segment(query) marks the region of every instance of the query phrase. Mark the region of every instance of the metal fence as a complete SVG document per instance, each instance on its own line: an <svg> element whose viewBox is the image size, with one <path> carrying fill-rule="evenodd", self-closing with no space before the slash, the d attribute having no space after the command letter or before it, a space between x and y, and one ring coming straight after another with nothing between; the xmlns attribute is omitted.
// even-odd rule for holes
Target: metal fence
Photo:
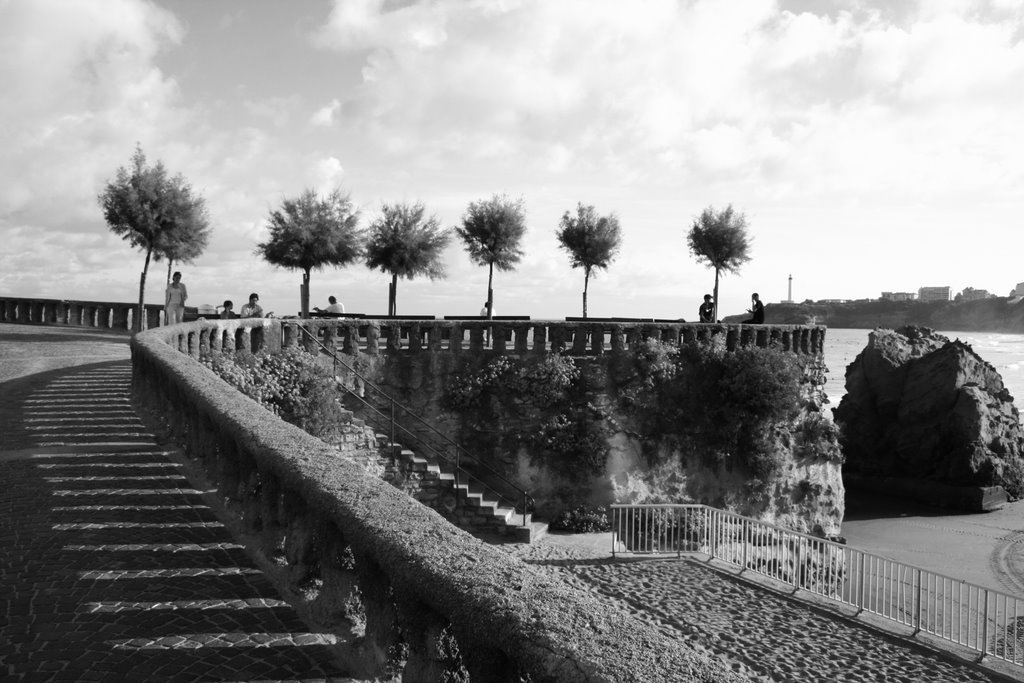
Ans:
<svg viewBox="0 0 1024 683"><path fill-rule="evenodd" d="M816 537L702 505L655 504L649 505L612 505L613 555L620 552L675 554L698 552L823 597L855 607L859 612L869 612L978 652L980 657L991 656L1024 668L1024 599Z"/></svg>

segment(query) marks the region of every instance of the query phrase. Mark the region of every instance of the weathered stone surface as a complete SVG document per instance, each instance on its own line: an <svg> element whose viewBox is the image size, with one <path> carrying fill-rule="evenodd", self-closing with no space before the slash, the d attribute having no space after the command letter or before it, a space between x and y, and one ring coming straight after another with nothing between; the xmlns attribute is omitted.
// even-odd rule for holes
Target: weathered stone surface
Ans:
<svg viewBox="0 0 1024 683"><path fill-rule="evenodd" d="M870 487L887 480L887 491L901 490L916 498L927 497L929 502L948 506L987 509L1000 504L998 495L956 491L956 487L1003 487L1011 499L1021 498L1024 439L1017 410L997 371L963 342L953 341L926 328L908 327L895 330L877 329L870 334L868 345L846 370L846 395L834 413L842 431L841 441L846 461L843 469L850 482ZM921 487L917 492L905 482L894 489L893 482L901 479L943 485Z"/></svg>

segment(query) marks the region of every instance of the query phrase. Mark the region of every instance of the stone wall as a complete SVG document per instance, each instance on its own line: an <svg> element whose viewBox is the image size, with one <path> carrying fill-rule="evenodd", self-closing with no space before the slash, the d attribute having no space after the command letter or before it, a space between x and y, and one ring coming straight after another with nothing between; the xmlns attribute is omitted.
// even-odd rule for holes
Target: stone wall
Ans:
<svg viewBox="0 0 1024 683"><path fill-rule="evenodd" d="M535 464L526 446L475 454L514 478L536 501L538 515L549 519L571 502L604 505L614 502L701 502L795 529L826 536L838 535L844 511L844 494L837 448L825 455L792 451L783 472L765 485L764 495L750 496L747 473L667 451L659 459L672 464L651 466L643 451L652 447L672 450L671 443L648 444L629 428L629 418L616 407L616 363L647 339L719 348L729 351L751 347L768 348L800 359L805 375L805 414L821 411L824 370L822 351L826 329L816 326L759 326L670 323L589 323L545 321L502 323L467 321L303 321L320 340L345 350L348 362L356 372L381 386L397 400L469 448L463 416L444 408L445 392L453 374L499 356L537 358L556 353L572 356L595 388L585 399L608 413L613 428L607 442L605 471L585 484L567 480ZM525 434L537 431L541 415L517 417L504 413L495 424L474 427ZM298 343L299 335L286 327L286 343ZM496 341L489 347L484 344L489 327Z"/></svg>
<svg viewBox="0 0 1024 683"><path fill-rule="evenodd" d="M105 329L127 332L132 332L132 321L137 304L118 302L106 302L7 297L0 297L0 323L48 324ZM152 328L160 326L163 305L145 305L146 316L146 328Z"/></svg>
<svg viewBox="0 0 1024 683"><path fill-rule="evenodd" d="M206 344L231 338L272 349L281 339L280 321L246 321L199 321L146 332L133 337L133 397L141 411L161 421L169 436L181 442L190 456L202 462L226 499L237 511L250 532L261 537L267 556L280 558L293 584L304 588L313 610L331 624L358 623L358 639L342 646L342 654L362 679L381 677L390 664L403 667L402 681L442 681L437 641L443 631L453 633L472 680L510 682L528 676L534 683L561 681L699 681L707 683L743 680L714 661L584 591L537 571L506 553L481 542L338 454L336 450L270 414L191 358ZM406 645L404 661L395 662L390 654L402 650Z"/></svg>

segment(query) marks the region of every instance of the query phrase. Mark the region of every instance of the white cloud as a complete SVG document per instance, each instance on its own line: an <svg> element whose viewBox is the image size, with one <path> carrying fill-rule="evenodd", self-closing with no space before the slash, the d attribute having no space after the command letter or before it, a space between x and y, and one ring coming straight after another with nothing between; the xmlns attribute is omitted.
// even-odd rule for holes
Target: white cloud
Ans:
<svg viewBox="0 0 1024 683"><path fill-rule="evenodd" d="M331 102L317 110L312 116L310 120L313 125L320 126L328 126L332 125L341 107L341 102L337 99L333 99Z"/></svg>
<svg viewBox="0 0 1024 683"><path fill-rule="evenodd" d="M578 0L555 3L529 0L501 5L445 0L410 2L397 9L383 1L336 2L330 20L317 37L320 45L364 55L362 85L339 105L354 115L351 124L392 156L436 164L438 158L517 165L524 173L579 173L595 168L630 169L624 175L650 182L703 183L723 174L766 197L813 191L834 194L889 182L888 193L940 194L951 187L979 188L999 171L999 187L1020 175L1020 165L1002 149L1012 142L1014 115L1024 115L1020 82L1024 73L1024 41L1013 39L1016 23L1005 17L979 18L977 2L953 2L928 10L923 2L896 16L869 9L822 14L783 11L774 0L733 3L728 13L712 2L649 2L642 11L612 0ZM936 149L940 138L955 155ZM413 26L424 27L428 41L414 31Z"/></svg>

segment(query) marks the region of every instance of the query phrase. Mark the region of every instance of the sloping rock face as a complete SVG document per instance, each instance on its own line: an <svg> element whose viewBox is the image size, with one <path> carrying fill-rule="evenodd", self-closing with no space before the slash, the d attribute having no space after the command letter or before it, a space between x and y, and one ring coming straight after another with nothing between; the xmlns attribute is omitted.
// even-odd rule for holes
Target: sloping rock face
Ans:
<svg viewBox="0 0 1024 683"><path fill-rule="evenodd" d="M998 372L964 343L947 338L923 327L907 327L896 330L877 329L869 335L868 345L846 369L846 395L833 413L841 429L840 441L845 457L843 472L848 485L880 489L947 506L986 510L997 506L1007 498L1019 499L1024 491L1024 438L1017 409Z"/></svg>

